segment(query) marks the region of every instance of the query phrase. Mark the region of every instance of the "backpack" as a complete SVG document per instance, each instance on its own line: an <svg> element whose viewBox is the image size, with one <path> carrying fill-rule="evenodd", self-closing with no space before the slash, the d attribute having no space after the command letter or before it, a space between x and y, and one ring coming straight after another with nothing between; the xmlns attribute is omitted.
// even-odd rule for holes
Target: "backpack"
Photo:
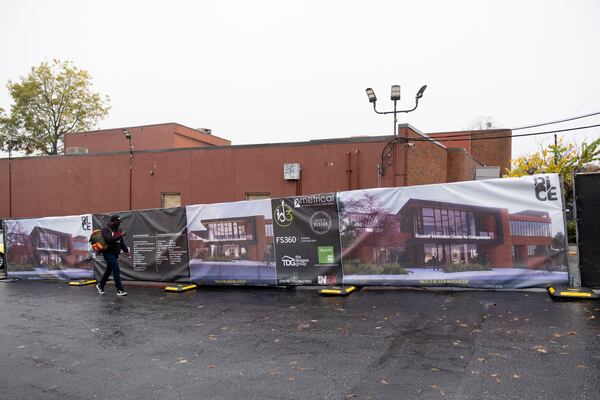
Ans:
<svg viewBox="0 0 600 400"><path fill-rule="evenodd" d="M97 229L92 231L92 233L89 240L90 243L93 251L97 252L101 252L107 249L108 245L104 239L102 233L101 229Z"/></svg>

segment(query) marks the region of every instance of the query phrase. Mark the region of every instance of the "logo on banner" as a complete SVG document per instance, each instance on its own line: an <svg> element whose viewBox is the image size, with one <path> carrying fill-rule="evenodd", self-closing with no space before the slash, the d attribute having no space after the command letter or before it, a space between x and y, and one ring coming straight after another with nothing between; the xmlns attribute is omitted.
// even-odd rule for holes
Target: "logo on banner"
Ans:
<svg viewBox="0 0 600 400"><path fill-rule="evenodd" d="M81 219L82 220L81 223L82 229L85 231L90 231L91 229L91 224L89 218L89 216L82 216Z"/></svg>
<svg viewBox="0 0 600 400"><path fill-rule="evenodd" d="M291 207L285 204L284 200L281 200L281 204L277 206L274 213L275 221L278 225L282 227L286 227L290 225L293 221L293 211Z"/></svg>
<svg viewBox="0 0 600 400"><path fill-rule="evenodd" d="M323 211L318 211L311 216L310 223L310 228L314 233L322 235L326 233L330 230L332 221L330 215Z"/></svg>
<svg viewBox="0 0 600 400"><path fill-rule="evenodd" d="M308 265L309 259L303 258L300 256L296 255L295 257L290 257L292 256L284 255L281 260L284 267L304 267Z"/></svg>
<svg viewBox="0 0 600 400"><path fill-rule="evenodd" d="M332 246L318 246L317 250L318 252L318 260L319 264L330 264L335 262L335 258L334 247Z"/></svg>
<svg viewBox="0 0 600 400"><path fill-rule="evenodd" d="M297 208L307 205L316 205L331 204L335 202L335 196L334 192L329 194L321 194L308 196L294 197L294 207Z"/></svg>
<svg viewBox="0 0 600 400"><path fill-rule="evenodd" d="M319 285L333 284L337 283L336 282L335 276L325 275L320 275L318 276L317 277L317 281Z"/></svg>
<svg viewBox="0 0 600 400"><path fill-rule="evenodd" d="M556 186L551 185L550 178L547 176L543 177L534 177L534 185L536 198L540 201L553 201L557 200L557 190Z"/></svg>
<svg viewBox="0 0 600 400"><path fill-rule="evenodd" d="M276 237L275 240L277 244L293 244L297 243L298 239L298 237L296 236L282 236L280 237Z"/></svg>

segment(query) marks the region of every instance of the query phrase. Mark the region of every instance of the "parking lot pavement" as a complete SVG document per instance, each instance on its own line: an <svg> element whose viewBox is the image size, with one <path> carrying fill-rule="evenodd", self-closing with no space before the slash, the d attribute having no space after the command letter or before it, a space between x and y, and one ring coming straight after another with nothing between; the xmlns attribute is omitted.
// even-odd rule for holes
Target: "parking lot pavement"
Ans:
<svg viewBox="0 0 600 400"><path fill-rule="evenodd" d="M319 298L315 289L204 288L184 294L166 294L156 287L129 286L129 297L118 298L111 286L105 296L98 295L94 287L69 287L65 283L23 282L0 283L0 397L10 399L173 399L177 398L252 399L600 399L600 302L553 302L544 292L429 291L423 290L365 289L346 298Z"/></svg>

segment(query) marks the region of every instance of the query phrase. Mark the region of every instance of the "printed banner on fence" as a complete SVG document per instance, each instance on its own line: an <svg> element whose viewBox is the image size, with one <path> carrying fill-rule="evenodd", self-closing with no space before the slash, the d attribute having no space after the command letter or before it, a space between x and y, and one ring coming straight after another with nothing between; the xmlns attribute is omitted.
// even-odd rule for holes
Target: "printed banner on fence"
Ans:
<svg viewBox="0 0 600 400"><path fill-rule="evenodd" d="M121 212L122 229L128 232L125 241L131 250L131 258L120 256L123 279L161 281L192 281L203 284L234 285L290 285L335 284L429 286L458 286L482 288L513 288L540 287L568 282L566 235L561 187L557 174L395 188L371 189L274 199L190 206L179 208ZM4 221L8 276L28 278L79 279L93 277L92 263L98 277L106 269L101 254L91 263L89 240L92 229L104 226L110 216L106 214Z"/></svg>
<svg viewBox="0 0 600 400"><path fill-rule="evenodd" d="M271 218L271 204L269 199L238 202L187 206L186 209L190 258L190 275L193 282L204 284L231 285L275 285L277 276L273 246L273 226Z"/></svg>
<svg viewBox="0 0 600 400"><path fill-rule="evenodd" d="M313 195L274 199L272 201L274 236L278 283L286 285L319 284L332 284L341 283L342 277L340 241L338 223L338 213L336 197L336 192Z"/></svg>
<svg viewBox="0 0 600 400"><path fill-rule="evenodd" d="M80 279L93 279L93 272L91 265L91 249L88 241L92 230L92 218L90 214L76 216L54 217L32 219L4 220L6 246L7 276L25 279L55 279L59 280Z"/></svg>
<svg viewBox="0 0 600 400"><path fill-rule="evenodd" d="M345 284L376 285L456 286L484 288L516 288L540 286L567 282L566 237L560 181L557 174L397 188L360 190L339 193L340 226Z"/></svg>
<svg viewBox="0 0 600 400"><path fill-rule="evenodd" d="M119 261L122 279L128 280L151 281L189 281L189 264L185 208L167 208L117 213L121 218L121 224L120 229L127 233L124 240L130 251L130 257L126 257L122 252ZM94 229L99 229L105 226L109 220L111 214L95 214L93 217ZM100 253L95 259L94 266L99 278L107 267L103 258Z"/></svg>
<svg viewBox="0 0 600 400"><path fill-rule="evenodd" d="M217 285L275 285L277 281L277 272L274 260L273 237L273 223L271 219L271 203L269 199L224 203L188 206L186 210L190 256L190 279L195 283Z"/></svg>

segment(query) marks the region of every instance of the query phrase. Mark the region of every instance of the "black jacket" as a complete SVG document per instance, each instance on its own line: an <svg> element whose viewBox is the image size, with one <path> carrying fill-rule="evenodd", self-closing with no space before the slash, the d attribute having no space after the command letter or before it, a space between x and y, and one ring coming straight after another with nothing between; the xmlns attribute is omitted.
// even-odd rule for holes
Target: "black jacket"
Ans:
<svg viewBox="0 0 600 400"><path fill-rule="evenodd" d="M108 252L114 254L118 256L122 250L128 254L129 250L127 246L124 242L122 232L120 229L115 230L108 226L103 227L101 231L104 239L108 246L104 252Z"/></svg>

